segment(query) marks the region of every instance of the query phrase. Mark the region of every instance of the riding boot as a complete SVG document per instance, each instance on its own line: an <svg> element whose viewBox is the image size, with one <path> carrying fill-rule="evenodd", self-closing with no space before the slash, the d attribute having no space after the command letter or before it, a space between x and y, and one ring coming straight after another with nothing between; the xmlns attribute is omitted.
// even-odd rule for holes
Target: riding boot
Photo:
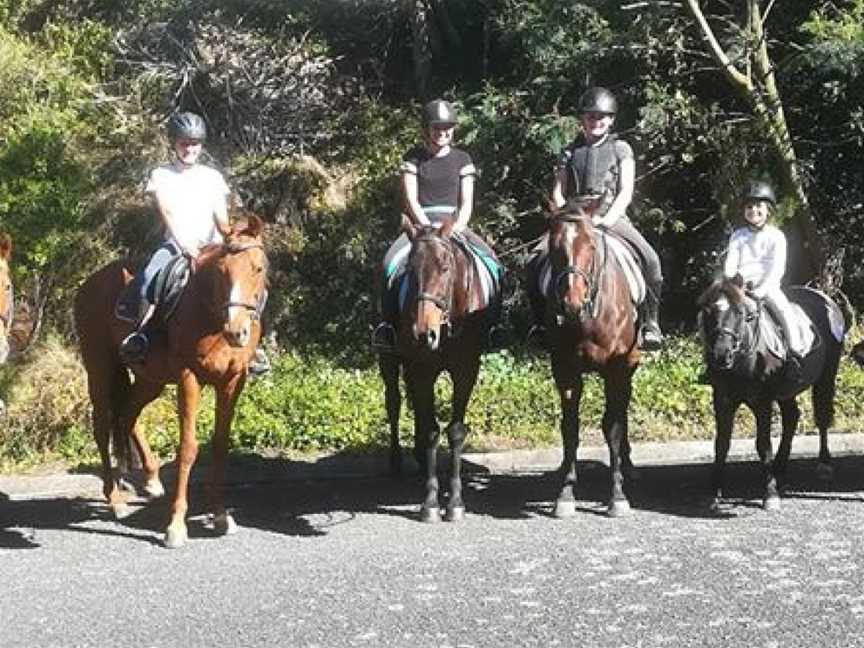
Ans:
<svg viewBox="0 0 864 648"><path fill-rule="evenodd" d="M396 350L396 331L394 326L388 321L381 321L375 328L372 333L371 340L371 345L374 351L378 353L394 353Z"/></svg>
<svg viewBox="0 0 864 648"><path fill-rule="evenodd" d="M644 321L642 328L642 347L646 350L654 350L659 349L662 345L663 339L661 330L659 324L659 310L660 304L661 284L657 283L647 287L645 300L643 305Z"/></svg>
<svg viewBox="0 0 864 648"><path fill-rule="evenodd" d="M149 340L144 331L145 326L149 321L155 309L148 301L142 300L139 305L139 315L133 330L121 343L119 349L119 353L122 361L126 364L138 363L143 361L149 349Z"/></svg>

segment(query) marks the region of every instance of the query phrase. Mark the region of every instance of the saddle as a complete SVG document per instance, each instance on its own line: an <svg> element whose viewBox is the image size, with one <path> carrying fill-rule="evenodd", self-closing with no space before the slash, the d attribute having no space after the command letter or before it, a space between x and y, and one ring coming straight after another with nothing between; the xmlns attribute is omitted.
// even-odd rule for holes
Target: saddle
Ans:
<svg viewBox="0 0 864 648"><path fill-rule="evenodd" d="M157 274L146 289L148 300L156 306L151 323L166 323L173 314L177 306L191 275L191 263L188 257L184 255L177 255L172 258ZM117 312L122 312L122 305L136 304L132 310L137 307L137 295L133 294L130 283L121 293L117 302Z"/></svg>
<svg viewBox="0 0 864 648"><path fill-rule="evenodd" d="M644 301L646 294L646 287L643 270L635 253L625 242L613 235L596 229L594 235L599 249L605 249L610 255L616 259L626 278L633 305L638 306ZM552 279L551 274L551 262L547 253L538 275L538 287L542 295L548 299Z"/></svg>

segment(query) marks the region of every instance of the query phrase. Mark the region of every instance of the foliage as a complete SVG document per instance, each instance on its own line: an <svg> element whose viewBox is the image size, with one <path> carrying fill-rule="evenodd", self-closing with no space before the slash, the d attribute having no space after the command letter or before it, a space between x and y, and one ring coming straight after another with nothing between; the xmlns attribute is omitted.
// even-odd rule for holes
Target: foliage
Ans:
<svg viewBox="0 0 864 648"><path fill-rule="evenodd" d="M386 446L388 438L381 381L375 368L348 369L325 357L286 352L274 354L273 374L247 385L238 405L230 443L237 450L260 452L377 451ZM56 338L48 338L24 365L0 372L0 389L5 390L8 410L0 428L0 469L11 469L36 461L59 458L72 463L91 463L97 460L90 424L84 372L74 352ZM558 446L560 409L546 358L502 352L486 355L466 418L470 429L469 446L474 450ZM636 373L630 415L630 438L634 441L709 439L714 435L710 388L694 382L701 368L701 351L694 337L673 338L662 352L648 356ZM176 390L172 388L142 412L141 424L154 450L165 460L172 458L177 446ZM855 429L863 413L864 371L844 359L838 379L835 430ZM594 375L587 377L582 401L583 445L603 445L600 427L603 404L602 382ZM198 417L198 438L206 444L214 424L213 393L205 389ZM450 382L444 376L436 388L439 417L445 421L449 413ZM742 407L736 420L736 437L753 436L753 421L749 411ZM405 406L400 424L402 442L410 446L413 432L411 410ZM809 398L799 398L803 413L801 432L813 433L812 411Z"/></svg>

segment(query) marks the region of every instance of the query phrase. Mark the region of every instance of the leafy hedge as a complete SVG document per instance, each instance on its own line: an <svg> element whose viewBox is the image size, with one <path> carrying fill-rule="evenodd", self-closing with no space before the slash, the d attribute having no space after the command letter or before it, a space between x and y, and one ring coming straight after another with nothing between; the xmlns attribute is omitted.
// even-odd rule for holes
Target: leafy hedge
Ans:
<svg viewBox="0 0 864 648"><path fill-rule="evenodd" d="M334 451L367 452L386 447L388 436L382 386L376 369L347 369L324 357L309 358L293 352L274 353L274 370L269 377L248 384L241 398L232 430L232 447L249 451L283 452ZM89 463L97 460L90 427L84 373L75 352L53 337L32 355L35 359L18 369L16 380L10 384L10 370L0 374L0 390L7 392L7 410L0 429L0 468L8 469L53 458ZM546 357L518 355L505 351L485 356L467 418L470 429L469 446L476 450L559 445L559 407ZM700 367L700 350L694 338L673 338L662 352L647 357L636 374L630 414L630 437L634 441L709 439L714 435L710 388L695 383ZM141 421L155 450L164 458L172 457L178 442L174 388L169 388L163 396L145 410ZM845 359L839 376L835 430L857 429L864 410L864 372ZM582 406L583 444L603 444L599 426L602 415L602 384L596 376L588 376ZM213 395L207 390L200 410L198 435L205 444L213 427ZM444 377L437 385L440 420L445 421L449 415L450 382ZM738 436L752 435L752 416L742 407L736 428ZM410 443L413 419L406 404L400 426L403 442ZM800 398L804 415L800 431L813 432L809 398Z"/></svg>

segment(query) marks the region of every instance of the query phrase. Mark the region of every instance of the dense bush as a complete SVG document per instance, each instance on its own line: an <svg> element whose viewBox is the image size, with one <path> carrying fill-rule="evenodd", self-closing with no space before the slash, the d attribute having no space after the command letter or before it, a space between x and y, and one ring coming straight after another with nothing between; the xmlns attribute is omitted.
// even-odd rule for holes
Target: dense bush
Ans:
<svg viewBox="0 0 864 648"><path fill-rule="evenodd" d="M383 388L376 368L349 369L329 359L287 352L276 355L272 376L248 384L239 402L230 439L235 450L291 453L315 451L369 452L385 447L389 436L383 404ZM0 470L53 458L75 463L98 461L90 427L84 373L74 352L53 337L43 344L19 370L13 382L8 369L0 373L0 388L7 393L7 411L0 427ZM560 444L560 409L546 358L499 353L486 355L466 419L470 428L469 447L474 450L554 446ZM636 441L707 439L714 437L710 388L694 383L701 363L699 347L692 338L673 339L664 351L647 357L635 376L633 399L630 410L630 439ZM177 393L171 388L144 411L141 422L153 447L165 461L173 457L179 437L174 405ZM844 360L839 377L834 430L857 430L863 413L864 372ZM599 427L603 408L602 384L597 376L588 376L582 403L583 443L590 446L604 443ZM214 424L213 393L206 389L198 421L198 436L206 444ZM445 376L436 386L440 420L448 420L450 385ZM742 407L737 417L736 436L752 436L752 416ZM410 445L413 432L412 414L406 403L400 425L402 441ZM801 432L814 433L810 400L803 396Z"/></svg>

